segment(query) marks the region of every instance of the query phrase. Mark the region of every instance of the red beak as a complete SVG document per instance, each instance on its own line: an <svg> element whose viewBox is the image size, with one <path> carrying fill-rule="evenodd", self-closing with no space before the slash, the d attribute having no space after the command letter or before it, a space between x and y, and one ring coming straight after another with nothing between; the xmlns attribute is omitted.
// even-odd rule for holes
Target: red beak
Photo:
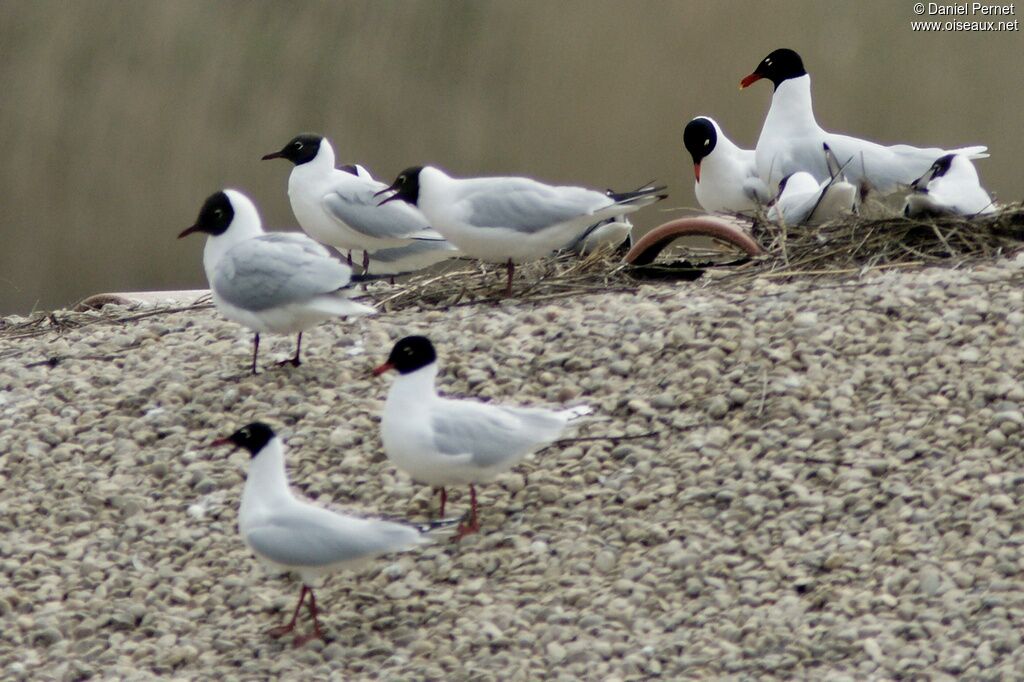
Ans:
<svg viewBox="0 0 1024 682"><path fill-rule="evenodd" d="M764 77L755 72L750 74L742 79L740 82L740 89L744 89L752 84L757 81L762 79Z"/></svg>
<svg viewBox="0 0 1024 682"><path fill-rule="evenodd" d="M178 239L179 239L194 233L198 231L198 225L194 225L187 228L180 233L179 232Z"/></svg>
<svg viewBox="0 0 1024 682"><path fill-rule="evenodd" d="M696 163L694 166L694 169L696 180L699 184L700 180L700 163Z"/></svg>
<svg viewBox="0 0 1024 682"><path fill-rule="evenodd" d="M386 362L375 368L372 372L372 376L378 376L390 370L394 369L394 365L390 362Z"/></svg>
<svg viewBox="0 0 1024 682"><path fill-rule="evenodd" d="M207 447L216 447L233 444L229 438L223 438L215 440Z"/></svg>

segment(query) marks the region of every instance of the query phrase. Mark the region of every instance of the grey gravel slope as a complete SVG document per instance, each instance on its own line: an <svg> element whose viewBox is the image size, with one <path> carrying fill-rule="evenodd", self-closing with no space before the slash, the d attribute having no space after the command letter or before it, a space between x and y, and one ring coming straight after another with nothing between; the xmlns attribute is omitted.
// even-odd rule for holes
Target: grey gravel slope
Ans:
<svg viewBox="0 0 1024 682"><path fill-rule="evenodd" d="M210 311L168 314L121 325L100 324L20 340L0 339L0 616L0 667L8 678L262 678L633 679L652 678L887 679L923 673L933 678L1019 679L1024 668L1024 514L1022 341L1024 261L1005 261L962 271L939 269L853 281L776 285L760 279L749 292L724 292L697 284L641 286L636 292L535 304L511 302L425 313L409 311L320 327L305 335L306 364L247 376L249 335ZM442 355L441 387L446 393L528 403L588 402L607 420L589 423L580 435L657 433L657 437L620 443L586 442L543 451L481 492L483 534L385 559L359 575L335 574L318 593L330 641L295 650L263 633L289 615L298 585L259 569L238 538L235 523L246 458L205 446L245 422L265 418L287 437L293 486L322 503L368 514L425 519L438 504L430 490L397 473L382 456L376 424L389 381L368 376L396 339L408 333L429 333ZM263 361L289 353L291 339L274 336ZM25 365L56 355L69 357L55 367ZM449 502L460 513L468 502L462 489Z"/></svg>

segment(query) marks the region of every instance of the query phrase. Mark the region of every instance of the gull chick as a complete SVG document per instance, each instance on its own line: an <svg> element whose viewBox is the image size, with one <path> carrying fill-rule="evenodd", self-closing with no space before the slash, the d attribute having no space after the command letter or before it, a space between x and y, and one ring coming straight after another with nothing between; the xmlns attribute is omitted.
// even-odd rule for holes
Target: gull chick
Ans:
<svg viewBox="0 0 1024 682"><path fill-rule="evenodd" d="M558 440L571 421L592 411L588 406L556 411L540 408L501 406L466 400L443 398L436 393L435 384L438 368L435 349L429 339L421 336L410 336L397 341L386 362L374 370L374 376L395 369L399 375L389 389L381 424L381 434L386 454L390 461L416 480L439 489L441 497L440 516L444 516L447 486L469 485L471 508L469 520L460 526L458 538L479 530L475 484L487 482L511 468L527 455Z"/></svg>
<svg viewBox="0 0 1024 682"><path fill-rule="evenodd" d="M431 541L429 532L407 525L381 520L361 518L331 511L295 497L289 488L282 442L268 425L256 421L240 429L228 437L214 442L213 445L230 445L247 450L252 458L242 495L239 517L239 530L245 544L261 561L278 570L297 573L302 581L299 600L290 622L269 631L272 636L279 637L294 631L302 605L306 602L313 624L312 632L294 637L294 646L298 647L315 638L323 638L313 586L321 577L339 570L359 568L380 555L407 550Z"/></svg>
<svg viewBox="0 0 1024 682"><path fill-rule="evenodd" d="M215 306L225 317L255 331L252 370L255 375L261 333L298 333L295 357L287 361L296 366L300 364L302 331L332 317L373 314L375 309L350 300L351 268L334 259L324 247L305 235L294 233L264 233L258 212L252 201L239 191L227 189L213 194L203 204L196 223L179 234L179 238L195 233L207 233L203 262Z"/></svg>

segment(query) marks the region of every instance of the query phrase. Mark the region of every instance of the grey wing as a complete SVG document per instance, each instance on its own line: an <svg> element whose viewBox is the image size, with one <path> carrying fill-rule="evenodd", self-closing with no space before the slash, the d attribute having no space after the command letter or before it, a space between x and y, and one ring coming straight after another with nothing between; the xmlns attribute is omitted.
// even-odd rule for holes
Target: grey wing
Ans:
<svg viewBox="0 0 1024 682"><path fill-rule="evenodd" d="M323 247L305 236L275 233L243 241L227 251L215 267L214 280L211 284L219 296L229 303L247 310L258 311L286 304L307 301L316 296L331 293L350 283L351 271L349 267L331 258Z"/></svg>
<svg viewBox="0 0 1024 682"><path fill-rule="evenodd" d="M245 536L247 542L256 553L275 563L287 566L319 567L344 562L353 562L410 547L421 542L420 533L412 528L389 522L351 519L347 523L338 521L339 517L328 510L313 510L320 513L277 516L267 523L248 530Z"/></svg>
<svg viewBox="0 0 1024 682"><path fill-rule="evenodd" d="M566 424L564 418L550 411L524 408L509 408L462 401L445 401L445 408L437 411L432 420L435 448L441 453L447 455L471 455L473 464L481 468L490 468L510 459L515 459L557 438Z"/></svg>
<svg viewBox="0 0 1024 682"><path fill-rule="evenodd" d="M603 193L576 187L553 187L522 178L495 178L491 186L484 186L463 198L468 223L481 227L502 227L529 234L592 213L614 202Z"/></svg>
<svg viewBox="0 0 1024 682"><path fill-rule="evenodd" d="M326 195L322 200L325 210L331 215L361 234L371 237L396 239L416 237L430 226L418 211L401 202L392 202L379 206L380 198L375 196L373 186L356 188L338 188ZM387 186L377 182L380 190Z"/></svg>

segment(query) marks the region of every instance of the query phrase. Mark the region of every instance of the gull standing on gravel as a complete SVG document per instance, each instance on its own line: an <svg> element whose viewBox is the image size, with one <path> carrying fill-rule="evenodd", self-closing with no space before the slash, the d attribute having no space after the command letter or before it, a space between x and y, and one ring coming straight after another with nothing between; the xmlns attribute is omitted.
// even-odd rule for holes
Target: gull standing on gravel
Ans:
<svg viewBox="0 0 1024 682"><path fill-rule="evenodd" d="M210 196L202 206L196 223L179 234L180 238L199 231L208 235L204 250L203 263L215 306L224 316L255 331L252 372L257 374L257 360L261 333L298 333L295 357L285 362L299 366L302 331L332 317L374 314L373 308L350 300L351 268L333 258L325 247L304 235L296 233L264 233L258 212L252 201L238 190L226 189Z"/></svg>
<svg viewBox="0 0 1024 682"><path fill-rule="evenodd" d="M406 168L382 194L389 190L394 193L382 201L382 205L398 200L417 206L433 227L467 256L488 262L505 263L507 267L507 292L510 296L515 263L540 259L572 243L592 226L608 218L626 215L666 197L663 187L646 187L627 193L605 193L579 187L547 185L528 178L516 177L496 177L457 179L432 166Z"/></svg>
<svg viewBox="0 0 1024 682"><path fill-rule="evenodd" d="M771 200L771 193L757 173L754 150L743 149L734 144L722 131L717 122L707 116L698 116L690 121L684 129L683 139L685 147L693 159L695 179L694 189L696 197L702 208L710 212L741 212L750 211Z"/></svg>
<svg viewBox="0 0 1024 682"><path fill-rule="evenodd" d="M386 188L385 184L374 179L365 168L357 164L340 169L335 168L335 153L329 141L320 135L302 134L292 139L281 150L262 156L263 160L282 158L294 163L288 182L288 194L295 217L304 231L316 240L344 251L363 250L363 268L368 266L369 252L409 245L415 239L442 240L418 210L405 204L379 206L375 194Z"/></svg>
<svg viewBox="0 0 1024 682"><path fill-rule="evenodd" d="M227 438L215 441L212 445L231 445L247 450L252 458L242 495L239 517L239 531L246 546L261 560L275 569L298 573L302 582L299 601L289 622L270 631L271 636L278 637L294 631L300 610L308 595L308 607L314 629L308 634L294 637L294 646L298 647L315 638L323 638L313 586L322 577L337 570L358 568L380 555L406 550L432 541L428 532L452 524L441 522L424 529L382 520L366 519L330 511L295 497L290 490L285 465L283 443L265 423L255 422L240 429Z"/></svg>
<svg viewBox="0 0 1024 682"><path fill-rule="evenodd" d="M752 73L742 79L739 85L742 89L761 79L768 79L775 85L772 101L755 150L756 164L759 176L772 188L776 188L782 178L799 171L809 172L819 182L829 179L830 175L821 153L822 145L827 143L846 170L849 180L856 185L867 185L883 193L892 192L900 184L907 185L924 173L938 157L952 152L938 148L919 148L907 145L884 146L871 141L825 131L817 124L813 112L809 76L799 55L791 49L778 49L769 54ZM952 151L976 158L987 157L985 146L972 146Z"/></svg>
<svg viewBox="0 0 1024 682"><path fill-rule="evenodd" d="M911 192L906 198L904 212L905 216L913 216L933 214L947 214L970 216L991 213L996 210L994 203L986 190L981 187L977 172L973 164L966 156L959 154L948 154L938 159L926 173L911 184Z"/></svg>
<svg viewBox="0 0 1024 682"><path fill-rule="evenodd" d="M446 486L469 485L472 508L468 522L460 525L458 538L479 530L475 484L491 481L498 475L510 469L529 453L551 444L561 436L570 422L592 411L585 405L559 411L537 408L501 406L472 401L443 398L436 393L435 380L438 370L435 349L427 337L410 336L397 341L386 361L372 372L376 376L393 369L400 373L389 390L381 424L381 434L387 458L415 480L438 488L441 496L440 514L443 518L446 501Z"/></svg>

